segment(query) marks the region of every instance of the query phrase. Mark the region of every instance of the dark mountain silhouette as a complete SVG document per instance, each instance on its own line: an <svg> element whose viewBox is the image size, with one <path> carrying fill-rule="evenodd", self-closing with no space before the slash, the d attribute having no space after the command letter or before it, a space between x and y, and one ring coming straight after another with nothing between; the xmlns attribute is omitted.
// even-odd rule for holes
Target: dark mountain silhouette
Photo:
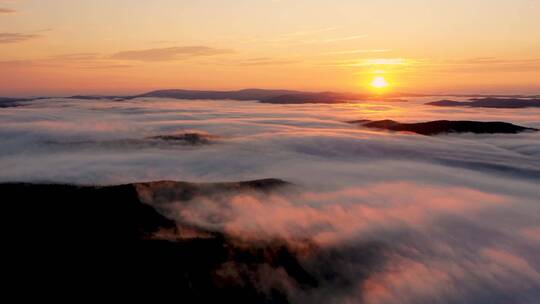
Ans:
<svg viewBox="0 0 540 304"><path fill-rule="evenodd" d="M128 98L128 96L110 95L74 95L66 98L72 99L91 100L100 100L104 99L121 100Z"/></svg>
<svg viewBox="0 0 540 304"><path fill-rule="evenodd" d="M425 97L442 95L433 95L406 93L394 93L381 97L350 93L326 92L308 92L288 90L247 89L231 91L196 90L172 89L168 90L158 90L136 95L75 95L67 97L52 97L18 98L0 97L0 108L20 106L24 102L38 99L57 98L65 98L85 100L113 100L118 101L148 97L194 100L227 100L250 101L259 101L263 103L284 104L321 104L343 103L368 99L376 101L393 102L406 102L402 97ZM511 108L540 107L540 100L537 96L515 95L452 95L458 97L476 97L467 102L444 100L427 103L429 105L449 107L467 106L472 107Z"/></svg>
<svg viewBox="0 0 540 304"><path fill-rule="evenodd" d="M361 99L367 97L362 95L330 92L307 92L288 90L247 89L235 91L188 90L174 89L170 90L159 90L137 95L126 96L118 95L76 95L64 98L87 100L98 100L107 99L120 101L138 98L149 98L153 97L160 98L165 98L191 100L226 100L249 101L259 101L265 103L286 104L323 103L343 103L348 101ZM16 101L27 101L35 99L20 99ZM5 98L6 105L11 98ZM0 98L0 106L4 103Z"/></svg>
<svg viewBox="0 0 540 304"><path fill-rule="evenodd" d="M334 103L342 103L367 97L363 95L329 92L307 92L282 90L247 89L238 91L204 91L182 90L165 90L155 91L140 95L134 96L131 98L146 97L157 97L181 99L208 99L213 100L226 99L243 101L256 100L265 103L281 104Z"/></svg>
<svg viewBox="0 0 540 304"><path fill-rule="evenodd" d="M34 99L26 98L14 98L4 97L0 97L0 108L16 107L20 105L21 102L30 101Z"/></svg>
<svg viewBox="0 0 540 304"><path fill-rule="evenodd" d="M249 89L234 91L211 91L189 90L181 90L176 89L172 90L162 90L154 91L139 95L132 96L132 98L145 97L156 97L193 100L194 99L213 100L226 99L243 101L254 100L260 100L268 98L291 94L296 94L303 93L298 91L280 90Z"/></svg>
<svg viewBox="0 0 540 304"><path fill-rule="evenodd" d="M344 103L350 100L356 99L354 95L350 95L330 92L323 92L319 93L302 93L282 95L278 96L265 98L260 100L262 103L283 104L306 104L310 103L314 104L319 103L329 104L336 103Z"/></svg>
<svg viewBox="0 0 540 304"><path fill-rule="evenodd" d="M504 133L509 134L514 134L527 131L538 131L537 129L524 127L504 122L489 122L467 121L449 121L445 120L417 123L402 123L391 120L369 121L371 120L356 120L349 123L358 124L366 128L381 129L392 131L396 131L411 132L423 135L435 135L447 133L465 133L488 134Z"/></svg>
<svg viewBox="0 0 540 304"><path fill-rule="evenodd" d="M540 107L540 99L531 99L509 98L474 98L466 102L462 102L450 100L444 100L427 103L429 105L444 107L470 107L493 108L519 108Z"/></svg>
<svg viewBox="0 0 540 304"><path fill-rule="evenodd" d="M186 202L199 197L220 197L246 191L265 193L293 186L281 180L269 179L238 183L198 184L175 182L156 182L104 187L36 184L0 184L2 222L5 229L2 241L3 257L7 265L3 269L3 274L11 282L24 282L25 287L43 295L68 296L65 292L100 297L127 293L142 296L151 296L153 300L164 298L185 303L295 303L295 293L321 288L347 289L356 287L340 268L349 265L347 258L357 263L365 264L363 278L367 278L382 261L380 244L372 243L351 245L342 252L333 252L337 249L321 249L308 240L295 240L293 246L288 240L276 239L252 241L235 238L221 232L193 226L167 217L156 209L165 204ZM191 230L191 237L185 237L181 232ZM145 201L151 201L156 205L149 205Z"/></svg>

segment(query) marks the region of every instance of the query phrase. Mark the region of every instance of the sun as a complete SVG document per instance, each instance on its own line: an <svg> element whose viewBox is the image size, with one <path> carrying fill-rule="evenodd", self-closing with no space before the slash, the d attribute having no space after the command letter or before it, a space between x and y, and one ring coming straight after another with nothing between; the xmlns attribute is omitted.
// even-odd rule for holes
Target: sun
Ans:
<svg viewBox="0 0 540 304"><path fill-rule="evenodd" d="M386 79L382 76L376 76L372 81L370 84L373 88L378 89L383 89L388 87L389 85L389 84Z"/></svg>

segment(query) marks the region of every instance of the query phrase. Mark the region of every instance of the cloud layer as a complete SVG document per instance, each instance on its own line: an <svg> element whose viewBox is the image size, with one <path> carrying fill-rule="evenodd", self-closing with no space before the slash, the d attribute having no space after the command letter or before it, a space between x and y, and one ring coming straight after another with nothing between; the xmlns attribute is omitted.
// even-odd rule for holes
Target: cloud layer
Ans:
<svg viewBox="0 0 540 304"><path fill-rule="evenodd" d="M540 127L540 110L448 109L423 105L431 98L421 98L407 103L375 102L335 105L276 105L231 101L189 101L142 98L128 101L38 100L21 107L0 109L0 181L52 182L92 184L114 184L159 180L182 180L196 182L217 182L270 178L279 178L295 183L294 188L270 194L242 193L159 205L162 211L184 223L222 232L248 242L282 238L293 244L303 244L298 240L308 240L322 249L320 254L303 256L304 267L326 278L330 268L338 280L323 280L318 288L306 290L288 283L286 274L278 268L260 269L256 278L262 290L278 286L286 291L290 301L312 303L535 303L540 296L540 212L538 188L540 177L540 135L536 133L501 135L454 135L430 137L364 129L344 122L357 119L393 119L408 122L442 119L502 120L530 127ZM154 141L152 137L198 131L215 136L216 141L209 145L192 146ZM229 265L224 265L222 276L234 275Z"/></svg>

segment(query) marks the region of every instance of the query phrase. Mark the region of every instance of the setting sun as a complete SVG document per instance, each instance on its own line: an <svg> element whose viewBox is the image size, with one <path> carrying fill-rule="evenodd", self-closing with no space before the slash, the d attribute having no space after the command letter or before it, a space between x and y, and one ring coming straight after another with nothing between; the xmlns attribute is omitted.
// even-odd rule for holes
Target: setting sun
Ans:
<svg viewBox="0 0 540 304"><path fill-rule="evenodd" d="M385 88L389 86L389 84L386 79L382 76L376 76L371 83L371 86L377 89L381 89Z"/></svg>

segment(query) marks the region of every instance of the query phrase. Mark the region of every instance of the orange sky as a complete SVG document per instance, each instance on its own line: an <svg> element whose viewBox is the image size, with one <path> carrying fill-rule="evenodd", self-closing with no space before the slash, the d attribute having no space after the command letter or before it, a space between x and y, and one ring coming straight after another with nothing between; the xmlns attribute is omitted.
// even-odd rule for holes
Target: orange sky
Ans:
<svg viewBox="0 0 540 304"><path fill-rule="evenodd" d="M0 0L0 95L27 95L87 93L127 93L166 88L231 89L251 87L362 92L367 90L375 77L383 77L389 82L391 91L427 93L540 93L540 0L410 0L406 1L314 0L92 0Z"/></svg>

